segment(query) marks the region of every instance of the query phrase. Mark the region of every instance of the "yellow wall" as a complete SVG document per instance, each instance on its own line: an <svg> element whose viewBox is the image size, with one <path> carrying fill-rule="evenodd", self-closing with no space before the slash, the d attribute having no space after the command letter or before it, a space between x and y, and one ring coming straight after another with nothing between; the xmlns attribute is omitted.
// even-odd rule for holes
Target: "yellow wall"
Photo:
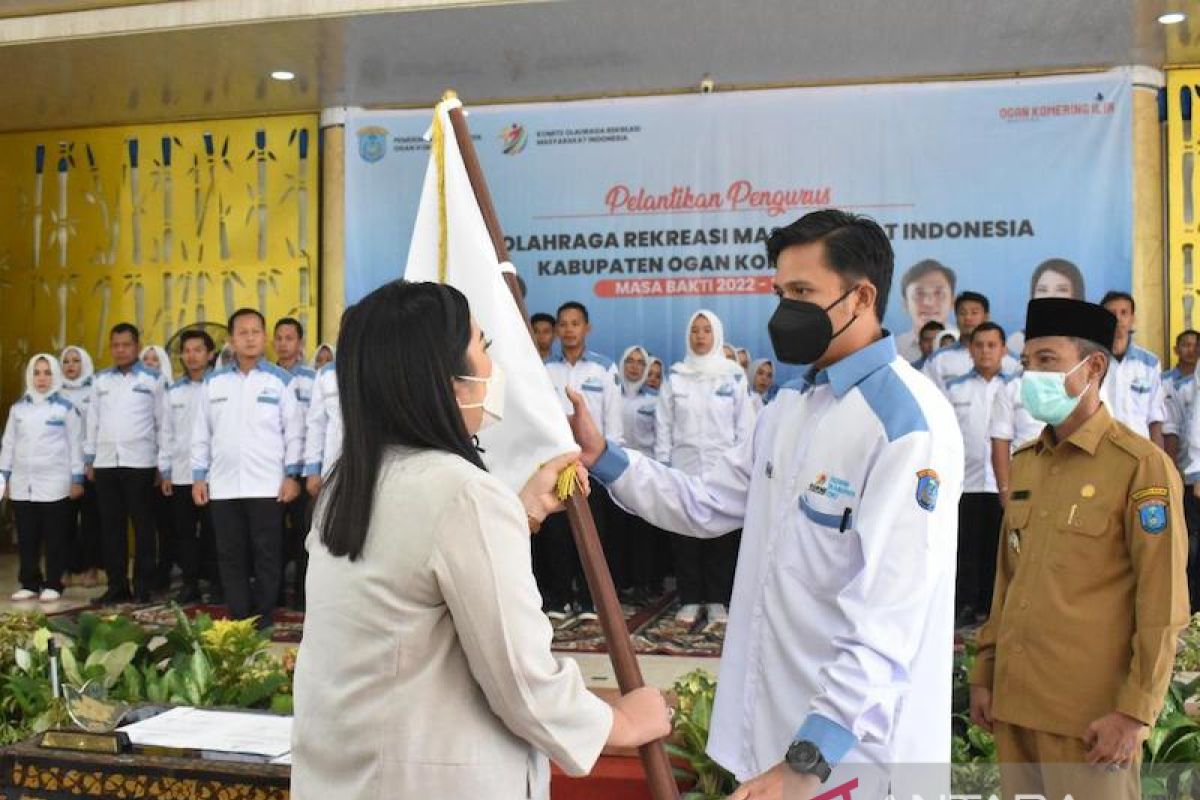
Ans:
<svg viewBox="0 0 1200 800"><path fill-rule="evenodd" d="M79 343L91 352L98 367L107 364L107 330L118 321L131 321L143 329L143 344L163 344L179 327L199 321L223 322L231 310L244 305L259 308L269 321L290 314L315 327L319 244L317 116L292 116L0 135L0 398L9 402L21 389L25 362L32 353ZM38 146L45 148L40 180L36 168ZM129 145L137 141L138 165L134 170ZM300 143L307 136L307 158L300 159ZM165 166L164 142L169 142L170 167ZM210 134L212 155L206 145L205 134Z"/></svg>
<svg viewBox="0 0 1200 800"><path fill-rule="evenodd" d="M1167 91L1168 109L1166 162L1168 192L1169 304L1167 312L1171 342L1182 331L1189 328L1200 329L1200 311L1197 301L1200 296L1200 281L1196 281L1197 248L1200 243L1200 197L1193 194L1186 208L1185 197L1189 188L1186 184L1185 166L1191 172L1190 189L1194 193L1200 182L1194 174L1200 154L1200 128L1195 127L1200 120L1200 97L1192 97L1192 120L1189 124L1182 119L1180 88L1187 87L1193 92L1200 81L1200 69L1176 69L1167 71Z"/></svg>

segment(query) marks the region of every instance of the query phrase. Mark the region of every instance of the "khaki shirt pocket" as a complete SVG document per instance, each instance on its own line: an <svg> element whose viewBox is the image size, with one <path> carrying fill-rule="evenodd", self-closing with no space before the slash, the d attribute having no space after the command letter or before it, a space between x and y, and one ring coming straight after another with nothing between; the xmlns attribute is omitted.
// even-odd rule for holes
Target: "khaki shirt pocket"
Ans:
<svg viewBox="0 0 1200 800"><path fill-rule="evenodd" d="M1098 504L1079 503L1058 512L1051 561L1055 570L1087 576L1097 576L1111 570L1115 560L1120 558L1124 544L1110 509Z"/></svg>

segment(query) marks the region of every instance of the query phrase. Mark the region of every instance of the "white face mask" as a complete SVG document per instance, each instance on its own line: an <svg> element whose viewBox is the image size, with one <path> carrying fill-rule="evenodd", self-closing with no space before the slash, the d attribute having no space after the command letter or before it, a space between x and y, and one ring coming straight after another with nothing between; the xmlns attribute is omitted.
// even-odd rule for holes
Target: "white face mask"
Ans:
<svg viewBox="0 0 1200 800"><path fill-rule="evenodd" d="M505 375L499 363L493 361L491 376L485 379L473 376L458 376L459 380L482 383L486 384L485 395L481 403L459 404L460 409L482 408L484 413L482 422L479 430L482 431L502 420L505 400Z"/></svg>

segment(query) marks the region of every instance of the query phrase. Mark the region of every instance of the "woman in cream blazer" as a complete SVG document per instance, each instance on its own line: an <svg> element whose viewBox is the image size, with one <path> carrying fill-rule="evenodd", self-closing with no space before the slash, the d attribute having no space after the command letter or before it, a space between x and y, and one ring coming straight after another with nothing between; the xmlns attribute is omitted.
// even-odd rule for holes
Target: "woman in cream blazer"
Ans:
<svg viewBox="0 0 1200 800"><path fill-rule="evenodd" d="M669 716L660 692L644 688L610 706L587 691L575 662L555 658L550 651L552 628L543 613L530 562L530 528L559 507L551 489L556 475L574 456L552 461L517 495L485 471L470 438L484 423L502 416L503 381L462 295L449 286L393 282L375 291L345 313L338 343L338 378L345 428L344 450L321 494L309 539L308 606L295 679L292 791L294 800L537 798L549 796L548 756L573 776L588 773L606 743L633 747L669 734Z"/></svg>

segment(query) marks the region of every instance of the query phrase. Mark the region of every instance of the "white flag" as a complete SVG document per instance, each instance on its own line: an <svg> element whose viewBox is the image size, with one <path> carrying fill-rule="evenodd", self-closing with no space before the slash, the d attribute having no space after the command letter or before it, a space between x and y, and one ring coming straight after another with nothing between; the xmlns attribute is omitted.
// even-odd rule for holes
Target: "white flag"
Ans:
<svg viewBox="0 0 1200 800"><path fill-rule="evenodd" d="M435 110L431 151L404 276L409 282L443 281L461 291L469 302L471 313L491 343L489 355L506 373L504 419L479 435L482 457L489 470L515 491L521 489L539 466L556 456L577 451L563 407L529 335L526 324L501 273L514 270L511 264L500 264L473 191L449 118L449 111L462 105L456 98L439 103Z"/></svg>

